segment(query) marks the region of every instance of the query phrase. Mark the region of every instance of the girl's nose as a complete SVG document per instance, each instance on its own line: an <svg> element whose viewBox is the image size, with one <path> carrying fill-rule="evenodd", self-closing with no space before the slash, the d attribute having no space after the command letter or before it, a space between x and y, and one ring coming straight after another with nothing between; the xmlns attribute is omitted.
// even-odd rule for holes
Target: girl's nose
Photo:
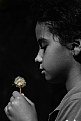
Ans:
<svg viewBox="0 0 81 121"><path fill-rule="evenodd" d="M39 51L35 59L35 62L42 62L42 51Z"/></svg>

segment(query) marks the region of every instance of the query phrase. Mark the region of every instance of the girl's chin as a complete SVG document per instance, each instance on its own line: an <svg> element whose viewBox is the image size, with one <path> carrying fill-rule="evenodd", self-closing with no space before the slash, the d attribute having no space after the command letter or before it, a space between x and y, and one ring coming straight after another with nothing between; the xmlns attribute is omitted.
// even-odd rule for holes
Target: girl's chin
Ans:
<svg viewBox="0 0 81 121"><path fill-rule="evenodd" d="M49 83L56 83L54 84L58 83L54 77L54 76L46 72L44 76L45 76L45 80Z"/></svg>
<svg viewBox="0 0 81 121"><path fill-rule="evenodd" d="M40 73L43 75L44 75L46 81L50 83L51 83L51 80L54 81L53 77L46 71L44 70ZM52 81L52 83L53 83L53 82Z"/></svg>
<svg viewBox="0 0 81 121"><path fill-rule="evenodd" d="M45 73L45 79L48 81L52 80L51 74L50 76L48 73Z"/></svg>
<svg viewBox="0 0 81 121"><path fill-rule="evenodd" d="M46 79L47 83L51 83L56 84L57 82L56 83L53 77L49 75L45 75L45 81Z"/></svg>
<svg viewBox="0 0 81 121"><path fill-rule="evenodd" d="M63 80L62 81L60 76L57 78L53 76L48 74L48 73L45 74L45 78L47 82L47 83L58 84L64 84L65 83Z"/></svg>

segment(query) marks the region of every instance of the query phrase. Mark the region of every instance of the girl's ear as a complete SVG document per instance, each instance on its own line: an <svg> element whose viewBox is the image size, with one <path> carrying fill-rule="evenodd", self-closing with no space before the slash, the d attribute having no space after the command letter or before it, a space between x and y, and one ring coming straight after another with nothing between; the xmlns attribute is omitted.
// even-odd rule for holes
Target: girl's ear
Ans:
<svg viewBox="0 0 81 121"><path fill-rule="evenodd" d="M76 39L72 44L72 48L71 53L72 51L73 56L77 56L81 51L81 39Z"/></svg>
<svg viewBox="0 0 81 121"><path fill-rule="evenodd" d="M68 49L70 49L71 52L73 56L77 56L81 51L81 39L76 39L74 42L70 43L67 45Z"/></svg>

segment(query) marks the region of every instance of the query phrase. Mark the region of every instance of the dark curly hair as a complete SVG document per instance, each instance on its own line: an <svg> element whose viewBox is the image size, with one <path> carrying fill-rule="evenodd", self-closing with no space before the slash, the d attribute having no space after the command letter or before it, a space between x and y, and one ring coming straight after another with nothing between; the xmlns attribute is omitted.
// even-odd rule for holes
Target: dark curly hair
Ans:
<svg viewBox="0 0 81 121"><path fill-rule="evenodd" d="M43 3L43 5L40 5L40 10L37 17L37 21L39 24L43 23L48 25L49 30L54 36L55 34L58 35L60 38L60 43L65 46L69 43L73 43L72 42L76 40L74 39L80 39L81 37L81 7L80 2L73 0L60 0L56 2L54 0L49 2Z"/></svg>

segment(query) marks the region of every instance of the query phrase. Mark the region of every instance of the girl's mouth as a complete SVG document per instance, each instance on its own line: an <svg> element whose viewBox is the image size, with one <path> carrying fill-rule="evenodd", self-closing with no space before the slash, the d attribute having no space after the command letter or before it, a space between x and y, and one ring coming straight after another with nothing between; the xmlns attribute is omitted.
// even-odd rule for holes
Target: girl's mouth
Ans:
<svg viewBox="0 0 81 121"><path fill-rule="evenodd" d="M42 69L41 74L45 74L46 72L47 71L43 70Z"/></svg>

